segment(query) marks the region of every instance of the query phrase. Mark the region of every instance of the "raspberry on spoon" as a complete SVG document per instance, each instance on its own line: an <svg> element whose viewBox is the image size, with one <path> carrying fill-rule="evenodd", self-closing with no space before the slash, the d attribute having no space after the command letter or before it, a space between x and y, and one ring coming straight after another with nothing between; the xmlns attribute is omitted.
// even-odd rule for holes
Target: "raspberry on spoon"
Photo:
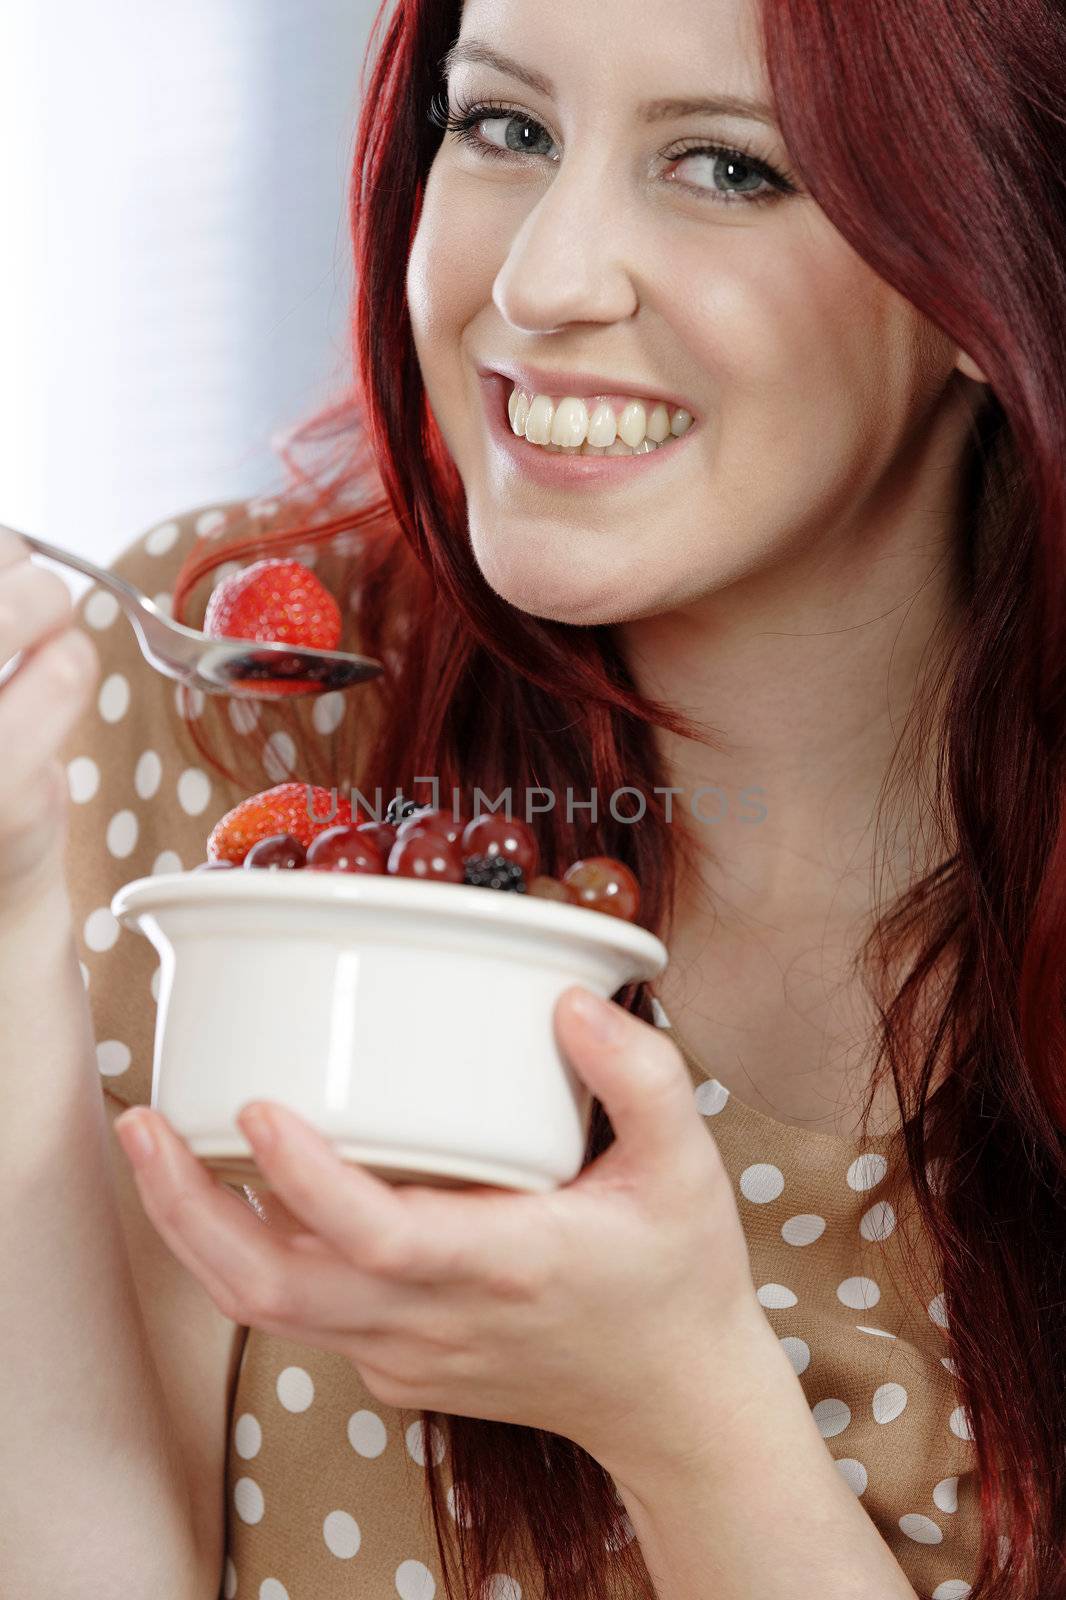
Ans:
<svg viewBox="0 0 1066 1600"><path fill-rule="evenodd" d="M284 643L319 649L335 650L340 643L342 625L338 603L313 572L296 559L268 558L257 561L218 583L209 598L201 630L209 636ZM258 680L260 686L279 692L294 692L294 685L283 678Z"/></svg>

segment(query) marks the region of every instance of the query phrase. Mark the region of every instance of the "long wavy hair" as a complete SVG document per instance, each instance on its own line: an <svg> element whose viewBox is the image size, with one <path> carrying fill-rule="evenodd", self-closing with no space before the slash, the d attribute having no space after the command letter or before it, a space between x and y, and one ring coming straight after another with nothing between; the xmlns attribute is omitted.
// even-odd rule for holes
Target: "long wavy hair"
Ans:
<svg viewBox="0 0 1066 1600"><path fill-rule="evenodd" d="M878 1083L892 1073L916 1204L941 1268L950 1354L972 1429L980 1481L982 1543L972 1600L1063 1600L1066 1584L1066 786L1066 16L1055 0L763 0L765 64L785 142L814 199L861 258L977 362L989 380L959 464L958 537L964 619L923 705L937 708L935 780L922 803L951 852L883 909L856 962L874 992L899 968L883 1000L863 1132ZM637 694L609 628L565 626L520 613L487 587L468 545L462 485L426 402L403 286L427 172L443 135L429 115L445 51L459 34L460 0L402 0L380 7L368 47L349 201L355 264L350 381L334 404L298 428L282 452L288 480L271 529L226 528L200 540L185 562L173 596L176 617L197 621L221 562L295 550L314 560L346 607L346 643L384 659L390 671L327 712L303 702L188 709L204 759L253 790L300 771L307 782L412 793L419 775L493 794L513 783L586 793L636 784L648 799L642 824L550 811L535 819L546 872L595 849L627 860L643 886L642 922L668 938L677 872L692 865L693 838L663 815L657 726L714 744L706 729ZM520 1544L554 1600L654 1592L609 1474L571 1440L519 1425L424 1412L428 1490L448 1598L474 1595ZM433 1423L449 1433L461 1588L455 1587L449 1518L429 1443ZM595 1101L586 1159L606 1150L614 1134ZM650 994L635 984L616 998L650 1021Z"/></svg>

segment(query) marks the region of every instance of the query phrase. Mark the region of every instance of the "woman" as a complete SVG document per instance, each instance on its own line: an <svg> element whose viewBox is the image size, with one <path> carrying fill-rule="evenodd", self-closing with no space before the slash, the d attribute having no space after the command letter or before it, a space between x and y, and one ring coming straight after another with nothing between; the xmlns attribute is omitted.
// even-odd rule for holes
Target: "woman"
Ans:
<svg viewBox="0 0 1066 1600"><path fill-rule="evenodd" d="M194 623L227 561L297 549L351 606L350 638L392 670L351 697L260 710L170 692L99 594L79 608L103 659L98 701L59 736L55 682L31 663L0 698L9 745L33 743L39 796L59 746L72 793L64 864L109 1106L150 1100L152 953L107 918L113 888L144 871L195 866L212 823L242 795L285 778L410 789L420 773L453 784L641 795L641 822L559 804L537 826L555 869L592 846L630 862L672 959L656 990L626 991L619 1044L593 1044L567 999L557 1013L564 1045L598 1098L587 1171L547 1209L507 1210L498 1196L391 1190L344 1171L312 1133L282 1118L275 1194L245 1203L210 1180L159 1116L130 1115L156 1138L149 1162L114 1169L131 1269L110 1241L102 1161L56 1143L54 1080L10 1108L18 1148L72 1161L97 1226L77 1255L51 1234L17 1284L20 1305L68 1273L44 1331L53 1390L71 1382L54 1319L95 1292L81 1372L100 1373L93 1415L135 1448L149 1512L125 1519L118 1452L107 1499L139 1571L218 1573L226 1596L501 1594L752 1595L781 1585L795 1596L1051 1597L1066 1594L1062 866L1066 208L1061 179L1066 28L1049 6L961 8L947 0L875 0L847 11L827 0L683 0L656 26L629 2L604 14L555 0L406 4L385 23L356 146L355 441L343 406L309 434L336 451L285 505L192 513L152 530L116 567ZM36 1027L38 1060L85 1048L63 944L55 808L28 810L24 782L5 804L9 989L30 1025L63 970L66 1001ZM426 1264L442 1218L469 1217L471 1240L520 1213L535 1257L555 1216L571 1219L552 1316L536 1275L511 1281L526 1321L438 1281L414 1293L398 1254L372 1271L343 1230L418 1219ZM440 1340L465 1326L476 1358L450 1388ZM561 459L576 418L611 460ZM575 1219L594 1200L611 1247L595 1256ZM83 1149L93 1114L83 1074L68 1088ZM22 1453L41 1452L44 1405L20 1421ZM8 550L7 595L43 584ZM649 424L656 460L620 460ZM583 1263L609 1310L581 1298ZM21 1386L39 1392L41 1347ZM334 1301L308 1303L330 1272Z"/></svg>

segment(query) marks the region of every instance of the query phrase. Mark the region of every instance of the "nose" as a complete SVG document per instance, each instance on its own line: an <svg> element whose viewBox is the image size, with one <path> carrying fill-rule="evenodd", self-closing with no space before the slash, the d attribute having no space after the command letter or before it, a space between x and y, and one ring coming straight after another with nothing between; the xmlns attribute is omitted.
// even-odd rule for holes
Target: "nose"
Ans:
<svg viewBox="0 0 1066 1600"><path fill-rule="evenodd" d="M634 244L633 234L601 163L593 161L564 168L565 157L548 186L522 219L493 284L493 304L511 326L522 332L544 334L575 322L612 323L633 316L639 305L632 269L628 263Z"/></svg>

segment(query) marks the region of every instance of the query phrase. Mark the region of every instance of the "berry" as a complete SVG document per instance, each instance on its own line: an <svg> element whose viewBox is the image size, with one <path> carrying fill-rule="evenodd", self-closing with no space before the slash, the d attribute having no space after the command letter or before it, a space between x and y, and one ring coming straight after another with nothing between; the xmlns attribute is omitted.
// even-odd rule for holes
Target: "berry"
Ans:
<svg viewBox="0 0 1066 1600"><path fill-rule="evenodd" d="M523 870L517 860L498 854L484 856L468 856L464 864L464 880L466 884L522 893L527 892Z"/></svg>
<svg viewBox="0 0 1066 1600"><path fill-rule="evenodd" d="M294 559L266 558L255 562L217 584L209 597L202 627L208 636L277 642L320 649L335 650L341 639L341 615L337 602L312 571ZM255 679L257 687L282 694L298 692L299 686L284 677Z"/></svg>
<svg viewBox="0 0 1066 1600"><path fill-rule="evenodd" d="M244 869L298 869L305 866L306 852L301 842L288 833L281 833L260 839L246 854L243 865Z"/></svg>
<svg viewBox="0 0 1066 1600"><path fill-rule="evenodd" d="M625 920L635 921L639 910L640 892L636 878L627 866L612 857L593 857L574 862L564 874L562 882L576 891L578 905L619 917Z"/></svg>
<svg viewBox="0 0 1066 1600"><path fill-rule="evenodd" d="M381 848L358 827L342 825L328 829L313 840L307 852L306 862L308 869L357 873L385 873L385 856Z"/></svg>
<svg viewBox="0 0 1066 1600"><path fill-rule="evenodd" d="M390 801L386 809L384 820L395 827L402 821L421 811L431 809L427 806L423 806L413 800L405 799L401 793Z"/></svg>
<svg viewBox="0 0 1066 1600"><path fill-rule="evenodd" d="M453 844L459 843L467 823L465 818L455 819L452 813L442 808L426 807L409 815L400 823L396 834L397 838L407 837L414 832L433 835L438 838L442 838Z"/></svg>
<svg viewBox="0 0 1066 1600"><path fill-rule="evenodd" d="M537 841L531 827L523 821L489 814L475 818L467 824L462 836L463 856L467 858L473 855L486 856L501 855L518 863L528 879L536 874L539 856Z"/></svg>
<svg viewBox="0 0 1066 1600"><path fill-rule="evenodd" d="M357 831L371 840L377 845L386 860L397 835L397 829L389 822L371 820L357 825Z"/></svg>
<svg viewBox="0 0 1066 1600"><path fill-rule="evenodd" d="M217 822L206 843L209 861L228 860L237 865L242 864L250 848L261 839L282 833L289 833L306 848L317 834L332 826L353 822L350 798L338 795L334 815L325 816L332 808L333 792L322 787L293 781L257 793L238 803ZM308 813L309 807L316 818L321 816L322 820L312 820Z"/></svg>
<svg viewBox="0 0 1066 1600"><path fill-rule="evenodd" d="M528 887L528 893L532 896L574 905L578 903L577 891L569 885L554 877L540 875L533 878Z"/></svg>
<svg viewBox="0 0 1066 1600"><path fill-rule="evenodd" d="M388 857L387 870L391 875L458 883L463 881L463 863L458 846L431 834L413 834L403 839L398 838Z"/></svg>
<svg viewBox="0 0 1066 1600"><path fill-rule="evenodd" d="M208 600L202 630L210 636L281 642L329 650L336 649L341 637L341 614L335 599L311 570L293 559L269 558L255 562L217 584Z"/></svg>

